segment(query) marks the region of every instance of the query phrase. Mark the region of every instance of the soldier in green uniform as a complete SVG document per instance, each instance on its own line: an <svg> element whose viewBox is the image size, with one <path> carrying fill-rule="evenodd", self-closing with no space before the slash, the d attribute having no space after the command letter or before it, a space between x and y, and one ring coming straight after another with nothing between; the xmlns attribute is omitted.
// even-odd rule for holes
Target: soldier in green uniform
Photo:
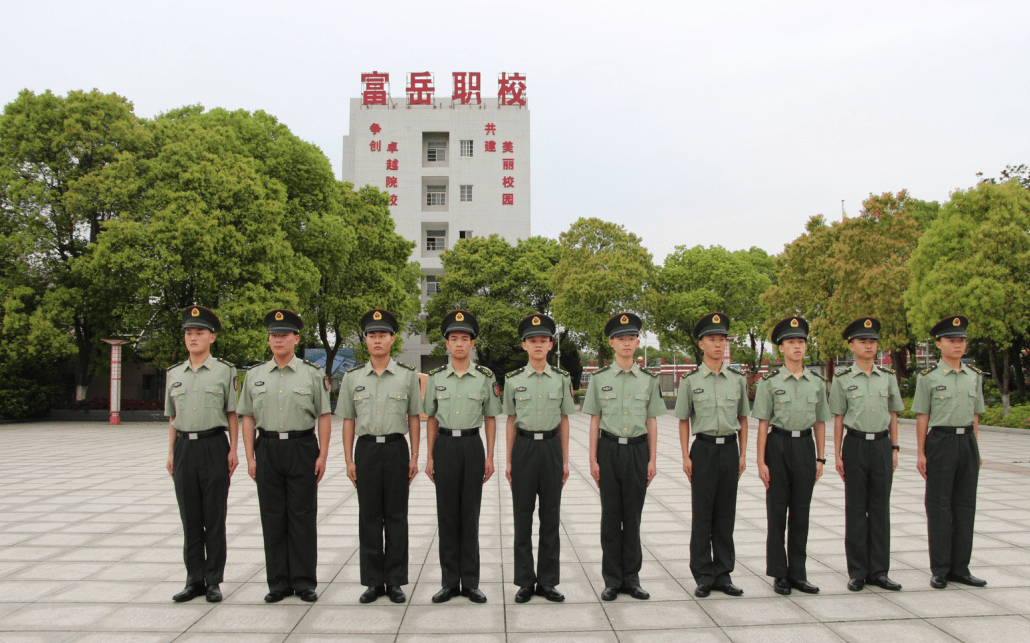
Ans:
<svg viewBox="0 0 1030 643"><path fill-rule="evenodd" d="M264 318L273 359L250 368L246 376L239 405L249 472L257 484L269 591L263 599L272 604L295 593L306 602L316 602L317 526L317 487L326 470L331 428L329 380L318 365L298 358L294 353L303 323L299 315L288 310L279 309L268 312Z"/></svg>
<svg viewBox="0 0 1030 643"><path fill-rule="evenodd" d="M932 588L942 589L951 581L977 587L984 587L987 582L970 574L969 565L972 551L978 477L981 461L978 446L978 415L985 410L982 392L982 371L961 362L966 351L968 319L960 314L943 318L930 330L941 353L941 361L918 374L912 411L917 414L917 467L926 482L925 505L927 517Z"/></svg>
<svg viewBox="0 0 1030 643"><path fill-rule="evenodd" d="M202 306L190 306L183 311L184 340L189 356L187 360L169 369L166 376L165 415L170 417L169 432L169 453L166 467L172 477L184 533L184 560L187 571L186 587L172 597L175 602L187 601L204 594L208 602L219 602L222 598L219 585L222 581L226 559L226 533L225 526L230 479L238 464L237 448L238 424L236 409L238 384L234 365L210 355L210 348L221 328L220 320L214 312ZM229 441L225 439L225 429L229 429Z"/></svg>
<svg viewBox="0 0 1030 643"><path fill-rule="evenodd" d="M517 603L528 602L534 594L555 602L563 601L564 597L556 588L560 581L560 543L559 530L561 493L568 476L569 415L575 413L570 374L559 368L552 368L546 361L552 347L556 329L554 321L546 315L535 313L521 320L518 329L523 349L528 353L528 365L508 373L504 393L504 411L508 415L506 428L507 458L506 476L512 491L514 522L514 582L520 588L514 597ZM540 521L538 563L535 572L532 540L533 516L538 496Z"/></svg>
<svg viewBox="0 0 1030 643"><path fill-rule="evenodd" d="M859 591L868 583L892 591L899 591L902 586L888 577L890 558L890 496L893 476L898 460L898 437L897 412L904 408L896 378L892 369L875 365L880 321L871 317L862 317L849 324L842 333L855 357L854 365L836 371L831 385L830 410L834 416L834 433L836 468L845 484L846 525L845 546L849 576L848 590Z"/></svg>
<svg viewBox="0 0 1030 643"><path fill-rule="evenodd" d="M771 369L758 383L752 415L759 420L757 440L757 464L759 476L767 491L767 575L775 579L774 592L788 596L794 588L806 593L818 593L819 588L807 581L806 556L810 509L814 486L824 471L825 423L831 419L828 405L826 382L819 374L804 368L803 360L807 351L808 321L796 316L781 320L773 329L771 339L783 355L784 366ZM790 544L785 552L785 530Z"/></svg>
<svg viewBox="0 0 1030 643"><path fill-rule="evenodd" d="M598 369L591 377L582 412L591 415L589 457L591 474L600 489L602 513L601 520L602 574L605 585L600 597L606 601L615 600L620 592L642 600L651 597L640 585L639 574L642 563L640 524L646 489L656 474L657 417L667 412L658 385L658 376L637 365L634 359L642 323L636 314L626 312L613 315L605 325L605 332L615 353L615 363Z"/></svg>
<svg viewBox="0 0 1030 643"><path fill-rule="evenodd" d="M399 325L394 315L387 310L373 309L363 315L360 324L370 360L349 370L343 378L336 412L343 420L343 441L348 476L357 489L359 504L359 553L361 584L367 588L358 599L362 603L369 603L387 594L392 602L401 603L407 600L401 586L408 584L408 509L409 485L418 472L418 455L420 431L419 415L423 408L418 374L413 367L393 360L390 353ZM404 438L405 434L410 434L410 449Z"/></svg>
<svg viewBox="0 0 1030 643"><path fill-rule="evenodd" d="M690 547L690 567L696 583L695 596L706 597L714 589L731 596L740 596L744 591L730 582L735 563L735 552L733 538L738 481L746 466L747 418L750 411L747 379L741 371L722 363L727 341L730 321L725 313L713 312L703 316L694 326L694 335L704 355L703 363L693 372L681 379L674 414L678 418L684 470L691 484L692 500L692 523Z"/></svg>
<svg viewBox="0 0 1030 643"><path fill-rule="evenodd" d="M439 534L439 556L442 570L441 589L431 598L434 603L444 602L460 593L476 603L486 602L487 598L480 588L479 523L483 486L494 473L495 416L502 410L496 379L490 369L471 362L470 355L479 333L478 319L470 312L456 309L443 317L441 328L450 357L450 363L429 372L424 405L427 418L427 443L428 457L425 472L435 484ZM482 425L486 434L486 452L479 434Z"/></svg>

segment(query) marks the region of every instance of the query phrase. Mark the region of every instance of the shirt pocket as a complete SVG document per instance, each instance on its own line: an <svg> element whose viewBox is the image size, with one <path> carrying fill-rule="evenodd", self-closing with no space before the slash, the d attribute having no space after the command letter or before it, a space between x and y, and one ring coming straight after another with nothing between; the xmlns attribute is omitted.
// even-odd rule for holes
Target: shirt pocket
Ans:
<svg viewBox="0 0 1030 643"><path fill-rule="evenodd" d="M386 411L390 414L405 414L408 406L408 395L405 393L395 393L387 396L387 406Z"/></svg>
<svg viewBox="0 0 1030 643"><path fill-rule="evenodd" d="M708 411L713 409L716 401L714 396L710 393L696 394L693 399L693 406L702 411Z"/></svg>
<svg viewBox="0 0 1030 643"><path fill-rule="evenodd" d="M179 390L172 390L169 394L172 398L174 406L177 412L184 409L186 403L185 396L185 391Z"/></svg>
<svg viewBox="0 0 1030 643"><path fill-rule="evenodd" d="M371 393L365 389L364 391L354 392L352 395L352 402L356 417L366 413L370 404Z"/></svg>
<svg viewBox="0 0 1030 643"><path fill-rule="evenodd" d="M264 409L266 405L268 397L267 391L267 387L263 386L261 387L255 387L251 389L251 397L253 409L256 411Z"/></svg>
<svg viewBox="0 0 1030 643"><path fill-rule="evenodd" d="M630 412L640 417L646 417L647 413L648 398L648 394L637 394L632 396L631 397L632 408Z"/></svg>
<svg viewBox="0 0 1030 643"><path fill-rule="evenodd" d="M209 408L220 409L225 407L225 399L222 387L218 386L206 386L204 396L204 407Z"/></svg>

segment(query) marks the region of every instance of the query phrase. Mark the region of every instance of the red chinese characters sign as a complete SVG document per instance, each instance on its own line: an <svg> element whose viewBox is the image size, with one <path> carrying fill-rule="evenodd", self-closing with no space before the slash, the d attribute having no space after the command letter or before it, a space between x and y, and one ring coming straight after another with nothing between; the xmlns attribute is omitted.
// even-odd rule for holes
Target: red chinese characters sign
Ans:
<svg viewBox="0 0 1030 643"><path fill-rule="evenodd" d="M388 92L389 74L372 71L374 72L361 74L362 92L362 105L387 105L388 101Z"/></svg>
<svg viewBox="0 0 1030 643"><path fill-rule="evenodd" d="M475 104L481 104L481 96L480 92L481 76L480 72L452 72L453 82L452 100L461 104L468 104L474 100Z"/></svg>
<svg viewBox="0 0 1030 643"><path fill-rule="evenodd" d="M454 103L464 105L473 104L482 105L481 90L481 72L452 72L452 91L451 98ZM502 106L527 106L526 84L526 75L519 72L503 72L498 75L498 104ZM408 105L433 105L435 90L435 76L429 71L408 73L405 90ZM362 92L362 106L380 105L390 104L389 83L389 74L374 71L361 74Z"/></svg>
<svg viewBox="0 0 1030 643"><path fill-rule="evenodd" d="M435 89L433 75L427 71L425 72L412 72L408 74L408 84L406 91L408 98L408 105L429 105L433 103L433 96Z"/></svg>
<svg viewBox="0 0 1030 643"><path fill-rule="evenodd" d="M526 87L526 77L518 72L514 72L510 77L506 72L500 74L498 81L498 99L500 105L515 105L526 106L526 101L525 93Z"/></svg>

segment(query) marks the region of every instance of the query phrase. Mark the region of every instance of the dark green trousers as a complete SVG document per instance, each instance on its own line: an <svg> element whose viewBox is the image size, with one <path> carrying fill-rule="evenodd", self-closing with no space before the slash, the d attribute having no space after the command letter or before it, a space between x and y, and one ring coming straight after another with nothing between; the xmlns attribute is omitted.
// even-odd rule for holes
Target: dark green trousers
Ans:
<svg viewBox="0 0 1030 643"><path fill-rule="evenodd" d="M695 437L690 450L692 466L691 494L692 498L692 524L690 544L690 569L697 585L721 586L731 582L731 574L735 566L735 549L733 540L736 501L739 477L739 450L736 434L727 437L724 444L714 444Z"/></svg>
<svg viewBox="0 0 1030 643"><path fill-rule="evenodd" d="M383 443L358 439L355 449L354 458L357 469L357 490L359 502L359 555L361 584L368 587L385 585L399 586L408 584L408 500L409 496L408 465L410 458L407 440L403 438Z"/></svg>
<svg viewBox="0 0 1030 643"><path fill-rule="evenodd" d="M560 510L563 470L561 439L558 435L541 441L517 435L512 450L512 492L514 523L514 583L521 588L537 583L547 586L557 586L560 582ZM533 515L539 497L539 553L535 572L532 540Z"/></svg>
<svg viewBox="0 0 1030 643"><path fill-rule="evenodd" d="M849 577L853 579L874 579L888 573L890 560L890 498L893 476L893 457L890 439L867 440L847 435L843 439L842 452L845 474L845 547Z"/></svg>
<svg viewBox="0 0 1030 643"><path fill-rule="evenodd" d="M944 576L948 574L968 575L973 541L980 456L977 441L970 428L966 434L958 435L944 431L931 430L927 436L925 446L927 461L925 504L928 522L930 564L932 574Z"/></svg>
<svg viewBox="0 0 1030 643"><path fill-rule="evenodd" d="M479 435L456 438L441 432L434 441L434 472L439 534L439 555L442 573L441 582L443 588L455 588L461 586L467 588L478 588L480 579L479 525L485 465L485 450Z"/></svg>
<svg viewBox="0 0 1030 643"><path fill-rule="evenodd" d="M765 461L770 473L770 486L766 494L768 527L767 532L767 575L776 578L790 578L796 580L807 580L806 562L811 502L814 488L816 467L815 456L815 444L811 435L795 438L772 430L766 440ZM785 551L785 531L787 536L787 547Z"/></svg>
<svg viewBox="0 0 1030 643"><path fill-rule="evenodd" d="M257 466L256 477L264 544L267 583L270 591L299 591L316 588L317 542L317 477L313 471L320 451L317 438L313 434L302 438L285 440L258 437L255 447L255 454Z"/></svg>
<svg viewBox="0 0 1030 643"><path fill-rule="evenodd" d="M184 533L184 560L187 572L187 585L214 585L222 583L226 556L226 533L225 526L229 485L228 462L229 444L227 438L223 435L205 439L191 440L177 437L173 444L173 482Z"/></svg>
<svg viewBox="0 0 1030 643"><path fill-rule="evenodd" d="M597 454L600 476L602 568L602 574L605 586L617 588L638 586L642 559L640 532L641 515L646 493L646 479L649 454L647 441L623 445L606 439L602 436L598 440Z"/></svg>

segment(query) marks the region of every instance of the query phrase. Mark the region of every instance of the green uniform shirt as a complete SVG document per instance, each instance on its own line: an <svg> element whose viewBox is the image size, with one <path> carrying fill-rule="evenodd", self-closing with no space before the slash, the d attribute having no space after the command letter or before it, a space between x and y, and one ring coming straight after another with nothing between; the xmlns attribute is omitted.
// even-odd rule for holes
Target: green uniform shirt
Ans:
<svg viewBox="0 0 1030 643"><path fill-rule="evenodd" d="M480 427L484 417L494 417L503 411L495 378L492 372L487 368L471 363L465 373L459 376L449 362L447 365L431 371L427 380L426 395L424 407L427 416L436 416L441 429L460 430Z"/></svg>
<svg viewBox="0 0 1030 643"><path fill-rule="evenodd" d="M851 429L864 432L876 433L889 429L890 413L904 410L904 405L895 376L890 370L879 366L874 366L871 374L866 374L856 363L849 368L837 371L831 384L830 403L830 410L833 415L844 415L844 425Z"/></svg>
<svg viewBox="0 0 1030 643"><path fill-rule="evenodd" d="M915 414L929 414L929 426L967 426L973 424L973 415L982 413L985 409L982 393L982 374L963 364L959 370L953 369L942 360L934 366L921 372L917 377L916 390L911 409Z"/></svg>
<svg viewBox="0 0 1030 643"><path fill-rule="evenodd" d="M562 416L575 414L575 406L571 388L571 377L565 372L553 368L546 363L544 370L538 373L530 364L507 374L504 395L504 412L508 415L515 415L515 427L528 431L549 431L558 427Z"/></svg>
<svg viewBox="0 0 1030 643"><path fill-rule="evenodd" d="M768 420L772 426L791 431L798 431L810 428L817 422L828 422L832 418L827 399L827 387L824 378L807 369L803 369L800 377L795 377L785 366L771 371L758 382L752 416L760 420Z"/></svg>
<svg viewBox="0 0 1030 643"><path fill-rule="evenodd" d="M748 384L746 376L738 370L724 365L717 374L706 365L702 363L695 371L681 379L674 414L679 420L689 420L691 433L695 435L701 433L714 436L725 436L734 434L740 430L739 416L749 416Z"/></svg>
<svg viewBox="0 0 1030 643"><path fill-rule="evenodd" d="M647 434L646 420L666 414L666 409L659 390L657 374L653 374L635 364L627 372L615 363L599 369L591 376L583 407L583 413L600 416L600 428L619 437L629 438Z"/></svg>
<svg viewBox="0 0 1030 643"><path fill-rule="evenodd" d="M354 367L345 374L342 380L336 414L344 419L355 420L355 435L385 435L393 433L407 434L408 430L407 416L419 416L423 408L418 374L413 367L394 361L392 357L381 375L377 374L370 362Z"/></svg>
<svg viewBox="0 0 1030 643"><path fill-rule="evenodd" d="M168 369L166 376L165 415L174 418L171 424L174 429L186 432L197 432L228 426L227 414L235 412L237 407L237 369L231 364L209 355L203 364L194 370L188 360Z"/></svg>
<svg viewBox="0 0 1030 643"><path fill-rule="evenodd" d="M319 366L294 356L286 366L280 368L274 359L251 368L246 375L238 411L240 416L254 416L256 428L278 432L301 431L315 428L319 417L331 411L327 379Z"/></svg>

